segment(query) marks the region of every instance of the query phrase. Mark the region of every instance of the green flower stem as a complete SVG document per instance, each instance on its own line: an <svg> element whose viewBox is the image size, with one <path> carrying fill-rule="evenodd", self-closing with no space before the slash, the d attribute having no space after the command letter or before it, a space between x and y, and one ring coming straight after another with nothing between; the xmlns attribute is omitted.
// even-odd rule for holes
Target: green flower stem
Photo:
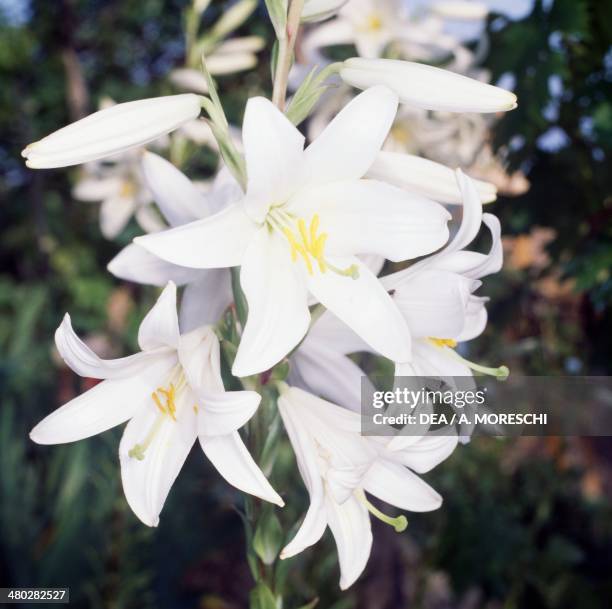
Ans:
<svg viewBox="0 0 612 609"><path fill-rule="evenodd" d="M295 45L299 29L301 16L303 9L305 0L291 0L288 13L287 24L284 36L279 37L278 41L279 45L279 50L275 75L272 101L282 112L284 110L286 99L289 72L292 64Z"/></svg>

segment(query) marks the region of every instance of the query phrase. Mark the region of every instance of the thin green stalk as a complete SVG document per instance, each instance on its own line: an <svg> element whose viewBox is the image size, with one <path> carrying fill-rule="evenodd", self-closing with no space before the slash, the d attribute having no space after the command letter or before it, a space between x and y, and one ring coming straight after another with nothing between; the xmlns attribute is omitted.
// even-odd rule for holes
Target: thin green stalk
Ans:
<svg viewBox="0 0 612 609"><path fill-rule="evenodd" d="M279 51L274 81L273 96L272 101L282 112L284 110L286 99L289 72L292 64L295 45L299 31L300 22L305 0L292 0L289 9L286 28L283 36L278 38L279 46Z"/></svg>

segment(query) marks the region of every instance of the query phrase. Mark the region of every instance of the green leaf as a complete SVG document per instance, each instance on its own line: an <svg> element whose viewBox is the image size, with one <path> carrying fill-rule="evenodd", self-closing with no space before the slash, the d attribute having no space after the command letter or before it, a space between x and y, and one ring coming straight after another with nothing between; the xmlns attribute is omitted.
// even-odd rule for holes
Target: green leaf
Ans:
<svg viewBox="0 0 612 609"><path fill-rule="evenodd" d="M280 550L283 539L283 530L272 506L266 505L263 509L256 528L253 540L253 547L255 551L264 564L269 565L273 564Z"/></svg>
<svg viewBox="0 0 612 609"><path fill-rule="evenodd" d="M272 592L263 582L258 582L254 589L250 592L250 609L278 609L276 601Z"/></svg>
<svg viewBox="0 0 612 609"><path fill-rule="evenodd" d="M266 7L271 21L278 39L283 39L286 35L287 16L288 8L288 0L265 0Z"/></svg>

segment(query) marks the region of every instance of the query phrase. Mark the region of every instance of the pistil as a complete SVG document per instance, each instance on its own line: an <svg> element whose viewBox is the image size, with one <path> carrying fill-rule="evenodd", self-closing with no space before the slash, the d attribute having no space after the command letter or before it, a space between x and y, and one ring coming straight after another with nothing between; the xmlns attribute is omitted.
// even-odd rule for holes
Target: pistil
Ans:
<svg viewBox="0 0 612 609"><path fill-rule="evenodd" d="M445 353L464 364L472 370L482 374L495 377L501 380L506 380L509 376L510 372L508 367L503 365L496 368L483 366L467 359L458 354L455 350L458 342L452 339L445 339L429 337L429 342L439 348L445 349Z"/></svg>
<svg viewBox="0 0 612 609"><path fill-rule="evenodd" d="M396 532L400 533L406 530L408 523L407 519L403 514L394 518L385 514L371 503L367 498L365 494L362 490L357 491L357 496L360 501L368 510L372 515L381 521L393 527Z"/></svg>

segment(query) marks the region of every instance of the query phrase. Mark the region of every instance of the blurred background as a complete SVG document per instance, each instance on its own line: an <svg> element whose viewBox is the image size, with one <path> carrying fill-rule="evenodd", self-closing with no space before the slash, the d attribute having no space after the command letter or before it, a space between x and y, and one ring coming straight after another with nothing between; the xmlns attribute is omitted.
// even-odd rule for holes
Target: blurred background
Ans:
<svg viewBox="0 0 612 609"><path fill-rule="evenodd" d="M155 298L155 290L115 280L106 270L106 263L141 230L132 218L113 242L100 235L98 205L74 200L80 170L28 171L18 153L28 143L98 108L104 98L124 101L174 92L166 79L170 70L184 64L183 0L0 0L0 586L68 586L74 607L102 608L229 609L247 606L251 580L244 558L243 523L232 506L240 500L194 450L169 497L158 529L148 529L132 515L122 495L116 454L120 429L75 445L47 448L29 442L28 432L44 415L91 385L63 367L53 349L53 332L67 310L77 330L99 354L114 356L133 351L138 322ZM480 65L518 94L519 108L498 120L487 143L495 153L502 149L507 193L488 208L502 219L507 261L503 272L485 282L491 322L485 335L470 344L472 360L509 365L513 374L550 375L609 375L612 368L612 164L612 3L606 0L497 1L468 48L486 34L490 45ZM612 605L612 442L607 438L530 438L497 440L478 437L426 477L446 500L438 512L411 515L408 531L400 536L376 521L374 551L364 577L344 595L337 588L338 572L332 536L283 567L291 583L287 607L300 607L318 596L323 609L455 609L608 608ZM269 49L263 50L258 68L218 79L231 122L239 125L246 95L269 94ZM208 148L192 146L183 168L190 176L211 177L217 158ZM306 495L298 484L280 516L285 532L300 518ZM263 6L238 33L272 37ZM292 456L285 450L274 476L292 475ZM213 23L227 4L213 0L203 19Z"/></svg>

